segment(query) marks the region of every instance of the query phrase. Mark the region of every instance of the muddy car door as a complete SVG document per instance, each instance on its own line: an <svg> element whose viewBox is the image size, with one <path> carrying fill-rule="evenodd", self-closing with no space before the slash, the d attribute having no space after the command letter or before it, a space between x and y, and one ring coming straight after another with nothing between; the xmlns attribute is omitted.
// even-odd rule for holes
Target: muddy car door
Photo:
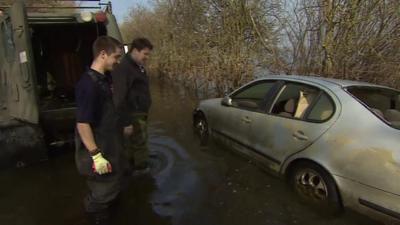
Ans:
<svg viewBox="0 0 400 225"><path fill-rule="evenodd" d="M228 107L222 105L218 121L220 126L214 131L228 139L234 144L233 147L242 152L247 153L252 143L249 134L253 122L252 119L252 115L257 115L261 114L264 115L266 103L266 97L273 88L276 82L273 80L265 80L261 81L256 81L245 86L236 91L229 96L232 100L232 105Z"/></svg>
<svg viewBox="0 0 400 225"><path fill-rule="evenodd" d="M11 50L7 64L10 72L8 88L8 108L10 116L25 121L32 123L38 123L38 103L36 94L33 58L32 50L30 40L30 31L28 25L25 7L22 1L16 1L12 6L9 11L8 17L3 25L8 33L6 36L7 40L7 48Z"/></svg>
<svg viewBox="0 0 400 225"><path fill-rule="evenodd" d="M278 170L281 163L290 155L305 149L323 134L337 119L339 109L336 103L336 108L332 97L326 92L316 87L307 84L291 82L287 82L282 87L266 114L256 117L251 117L253 121L249 134L253 148L265 155L270 159L270 168L274 170Z"/></svg>

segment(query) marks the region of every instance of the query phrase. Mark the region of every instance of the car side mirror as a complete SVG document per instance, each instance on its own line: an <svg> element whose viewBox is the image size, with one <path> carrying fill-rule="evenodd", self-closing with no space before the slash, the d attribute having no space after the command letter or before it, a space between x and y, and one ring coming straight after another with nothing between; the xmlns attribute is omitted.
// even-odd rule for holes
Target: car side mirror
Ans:
<svg viewBox="0 0 400 225"><path fill-rule="evenodd" d="M232 107L232 99L228 96L226 96L222 99L221 104L221 105L230 107L231 105Z"/></svg>

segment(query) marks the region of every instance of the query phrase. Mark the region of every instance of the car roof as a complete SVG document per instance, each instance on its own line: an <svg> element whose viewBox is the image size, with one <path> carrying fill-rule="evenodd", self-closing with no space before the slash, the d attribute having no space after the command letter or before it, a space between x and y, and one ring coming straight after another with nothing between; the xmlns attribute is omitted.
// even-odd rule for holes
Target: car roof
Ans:
<svg viewBox="0 0 400 225"><path fill-rule="evenodd" d="M269 75L259 79L257 80L270 79L292 80L294 81L297 80L310 82L318 84L324 86L328 88L332 88L343 87L341 88L352 86L359 86L370 87L381 88L390 89L398 91L398 90L385 86L370 83L359 81L355 81L338 79L328 78L316 76L293 75L292 75Z"/></svg>

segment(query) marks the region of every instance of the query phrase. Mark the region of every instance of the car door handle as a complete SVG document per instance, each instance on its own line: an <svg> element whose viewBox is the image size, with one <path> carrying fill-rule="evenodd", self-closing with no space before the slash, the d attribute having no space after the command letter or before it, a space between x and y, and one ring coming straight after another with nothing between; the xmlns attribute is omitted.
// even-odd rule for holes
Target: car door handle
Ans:
<svg viewBox="0 0 400 225"><path fill-rule="evenodd" d="M251 119L247 116L244 117L243 116L241 120L246 123L251 123Z"/></svg>
<svg viewBox="0 0 400 225"><path fill-rule="evenodd" d="M307 141L308 139L308 137L303 133L305 132L299 131L295 131L297 132L293 133L293 137L299 140Z"/></svg>

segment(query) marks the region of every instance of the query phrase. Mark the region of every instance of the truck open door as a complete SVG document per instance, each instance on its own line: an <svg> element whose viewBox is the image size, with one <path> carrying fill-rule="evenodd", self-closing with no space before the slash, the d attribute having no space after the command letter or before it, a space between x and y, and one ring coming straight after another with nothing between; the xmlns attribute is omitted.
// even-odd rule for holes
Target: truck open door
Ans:
<svg viewBox="0 0 400 225"><path fill-rule="evenodd" d="M122 43L124 43L122 39L122 36L120 31L115 17L112 13L112 9L110 5L105 10L107 18L106 28L107 30L107 35L112 37L118 40Z"/></svg>
<svg viewBox="0 0 400 225"><path fill-rule="evenodd" d="M14 57L9 62L10 69L8 90L8 108L10 116L14 118L35 124L37 124L39 119L38 104L35 75L34 62L30 36L30 30L28 26L27 15L24 3L20 0L16 0L10 9L9 14L9 20L6 22L11 24L11 39L10 41L14 48Z"/></svg>

